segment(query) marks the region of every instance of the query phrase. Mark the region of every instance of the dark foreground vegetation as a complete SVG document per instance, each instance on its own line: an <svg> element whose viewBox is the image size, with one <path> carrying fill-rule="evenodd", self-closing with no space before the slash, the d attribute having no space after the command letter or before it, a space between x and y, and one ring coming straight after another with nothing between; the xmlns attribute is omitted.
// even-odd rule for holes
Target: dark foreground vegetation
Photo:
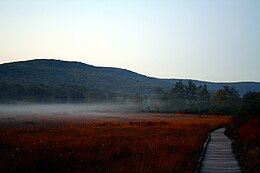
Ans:
<svg viewBox="0 0 260 173"><path fill-rule="evenodd" d="M234 150L240 162L243 172L250 173L260 173L260 93L254 92L249 92L243 96L242 103L240 110L238 115L233 117L231 122L227 129L227 134L230 138L234 140L233 145Z"/></svg>
<svg viewBox="0 0 260 173"><path fill-rule="evenodd" d="M230 117L220 116L201 116L165 114L147 114L146 118L143 115L131 114L129 119L120 119L108 120L104 119L96 120L90 120L82 118L64 119L59 119L52 117L43 117L38 121L26 118L17 121L14 119L11 124L5 123L5 125L0 127L0 172L104 172L138 172L142 173L149 172L175 172L190 173L194 171L204 142L207 137L208 130L227 123L230 121Z"/></svg>

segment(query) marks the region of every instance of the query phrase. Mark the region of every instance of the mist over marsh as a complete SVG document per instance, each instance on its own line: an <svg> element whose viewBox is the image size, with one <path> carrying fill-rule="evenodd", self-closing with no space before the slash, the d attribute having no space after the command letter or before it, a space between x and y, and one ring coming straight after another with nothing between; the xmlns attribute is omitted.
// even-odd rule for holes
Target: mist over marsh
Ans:
<svg viewBox="0 0 260 173"><path fill-rule="evenodd" d="M138 110L138 106L134 104L124 104L104 103L100 104L98 103L92 104L0 104L0 116L8 116L12 115L16 116L23 115L67 115L71 116L78 115L102 115L106 113L117 113L134 112Z"/></svg>

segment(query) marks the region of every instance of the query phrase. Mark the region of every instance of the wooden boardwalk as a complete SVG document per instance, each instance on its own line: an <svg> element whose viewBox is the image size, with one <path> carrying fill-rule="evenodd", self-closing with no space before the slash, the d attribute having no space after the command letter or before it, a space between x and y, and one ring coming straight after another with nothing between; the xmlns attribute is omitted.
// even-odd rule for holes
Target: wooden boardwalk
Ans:
<svg viewBox="0 0 260 173"><path fill-rule="evenodd" d="M232 151L231 140L224 134L225 128L220 128L210 133L210 139L205 151L205 155L203 157L199 173L240 173L241 171L237 161L234 156L233 152Z"/></svg>

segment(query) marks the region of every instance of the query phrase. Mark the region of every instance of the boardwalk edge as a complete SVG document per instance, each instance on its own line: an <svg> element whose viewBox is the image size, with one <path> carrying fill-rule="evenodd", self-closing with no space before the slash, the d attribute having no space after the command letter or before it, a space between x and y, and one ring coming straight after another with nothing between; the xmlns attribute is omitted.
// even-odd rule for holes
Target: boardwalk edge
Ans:
<svg viewBox="0 0 260 173"><path fill-rule="evenodd" d="M195 169L194 173L199 173L201 168L202 162L204 159L205 154L207 146L211 138L210 132L208 132L208 137L203 146L203 151L202 149L201 155L198 161L198 163L196 167L196 171Z"/></svg>
<svg viewBox="0 0 260 173"><path fill-rule="evenodd" d="M202 149L201 155L198 161L198 163L194 172L195 173L199 173L201 168L202 162L204 159L205 154L207 147L208 144L211 138L211 137L210 133L217 129L224 127L225 127L225 125L222 125L218 126L212 129L210 129L208 133L208 137L203 146L203 151Z"/></svg>

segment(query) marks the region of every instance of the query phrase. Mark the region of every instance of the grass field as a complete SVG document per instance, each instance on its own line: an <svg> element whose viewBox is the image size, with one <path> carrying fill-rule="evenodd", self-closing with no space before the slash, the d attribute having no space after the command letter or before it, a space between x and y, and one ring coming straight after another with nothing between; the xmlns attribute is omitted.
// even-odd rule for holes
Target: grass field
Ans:
<svg viewBox="0 0 260 173"><path fill-rule="evenodd" d="M126 116L108 116L104 118L86 118L82 116L70 118L70 117L26 117L2 118L0 129L0 172L141 172L193 172L196 166L203 144L207 137L208 130L227 123L230 121L230 117L224 116L210 116L188 115L164 114L129 114Z"/></svg>

